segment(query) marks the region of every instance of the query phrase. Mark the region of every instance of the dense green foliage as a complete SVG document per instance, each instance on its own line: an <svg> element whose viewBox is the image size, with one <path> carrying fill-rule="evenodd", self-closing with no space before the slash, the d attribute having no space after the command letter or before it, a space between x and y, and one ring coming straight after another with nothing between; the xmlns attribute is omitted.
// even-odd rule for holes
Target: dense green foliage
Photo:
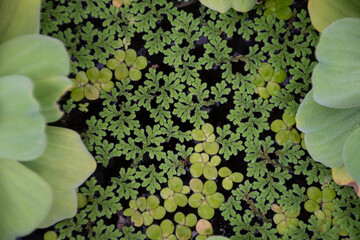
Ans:
<svg viewBox="0 0 360 240"><path fill-rule="evenodd" d="M146 238L145 231L129 225L121 211L129 208L129 201L154 194L159 195L161 190L167 187L168 180L175 176L189 180L189 158L197 144L192 137L192 129L198 129L206 123L210 123L215 127L216 141L220 146L218 154L222 160L218 168L227 167L233 172L241 172L245 179L240 183L234 182L231 191L223 191L220 180L219 188L224 192L225 201L216 212L217 219L212 223L215 235L221 235L220 224L229 239L336 239L337 235L345 226L350 237L357 240L360 234L360 203L351 188L338 186L331 179L331 171L322 165L313 161L299 145L288 142L281 145L276 143L270 124L284 113L294 116L301 100L309 90L311 73L314 66L313 51L318 39L318 34L312 26L306 10L300 10L291 6L293 17L287 21L277 19L272 15L264 18L265 5L257 5L251 13L240 13L233 10L220 14L196 3L188 5L181 1L159 0L136 0L115 10L110 0L99 1L91 0L77 1L53 0L43 4L42 25L43 32L64 41L72 57L72 72L74 76L79 72L95 66L101 68L114 54L119 45L124 43L148 60L148 67L142 70L142 78L136 82L126 78L122 80L113 79L115 86L109 94L100 90L100 100L90 102L88 108L93 110L91 115L79 112L69 100L65 106L69 117L81 115L86 122L79 130L87 147L94 155L102 172L94 175L79 191L88 198L88 205L79 211L75 218L62 221L55 226L59 239L106 239L137 240ZM283 236L279 234L272 219L275 214L271 209L272 204L281 205L285 211L306 213L303 204L307 199L306 190L311 185L319 186L323 184L329 185L338 193L333 202L337 214L342 214L341 221L333 226L327 224L323 232L315 215L307 219L299 218L298 227L290 226ZM287 78L273 96L263 100L255 91L254 78L263 62L270 64L277 71L286 70ZM154 220L153 229L162 237L161 221ZM298 1L303 8L307 3ZM164 219L175 221L166 215ZM113 220L118 217L117 225Z"/></svg>

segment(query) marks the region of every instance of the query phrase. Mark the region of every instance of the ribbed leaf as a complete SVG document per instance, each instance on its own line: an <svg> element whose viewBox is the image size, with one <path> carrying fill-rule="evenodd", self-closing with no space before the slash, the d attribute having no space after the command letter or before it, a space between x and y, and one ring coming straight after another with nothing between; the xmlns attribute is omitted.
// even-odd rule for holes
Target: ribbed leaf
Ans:
<svg viewBox="0 0 360 240"><path fill-rule="evenodd" d="M28 34L34 34L39 33L40 27L40 20L41 0L0 0L0 14L1 18L0 25L0 44L12 38L23 35Z"/></svg>
<svg viewBox="0 0 360 240"><path fill-rule="evenodd" d="M339 19L349 17L360 17L360 0L309 0L308 7L309 12L311 20L313 25L317 30L321 32L329 25L333 22Z"/></svg>
<svg viewBox="0 0 360 240"><path fill-rule="evenodd" d="M34 90L35 96L40 103L41 110L47 122L57 121L62 115L57 106L56 102L62 93L71 86L71 81L65 77L69 74L69 57L65 48L60 41L50 37L39 35L24 35L10 40L0 45L0 76L11 75L22 75L26 76L32 80L34 85Z"/></svg>
<svg viewBox="0 0 360 240"><path fill-rule="evenodd" d="M46 131L48 138L47 148L44 154L38 159L23 164L35 172L47 182L49 183L53 190L54 196L54 200L49 214L45 220L41 223L40 228L47 227L63 219L72 217L76 214L77 206L77 200L75 188L82 184L94 171L96 167L96 163L93 157L87 150L77 133L68 129L56 127L47 127Z"/></svg>
<svg viewBox="0 0 360 240"><path fill-rule="evenodd" d="M360 158L359 160L360 152L359 144L360 142L360 128L358 128L355 132L351 134L351 135L347 140L344 147L344 155L343 153L344 163L345 167L350 176L354 179L357 184L360 184L360 170L359 172L360 166Z"/></svg>
<svg viewBox="0 0 360 240"><path fill-rule="evenodd" d="M316 55L319 62L314 69L312 81L313 84L314 98L317 102L325 106L336 108L347 108L360 106L360 22L360 18L346 18L337 21L330 25L322 34L316 50Z"/></svg>
<svg viewBox="0 0 360 240"><path fill-rule="evenodd" d="M2 219L0 222L0 238L3 240L14 240L16 236L23 236L28 234L38 227L48 214L52 201L52 191L50 186L40 177L35 173L16 161L4 159L0 159L0 211L0 215Z"/></svg>
<svg viewBox="0 0 360 240"><path fill-rule="evenodd" d="M32 93L33 87L31 80L23 76L7 76L3 77L0 77L0 117L0 157L8 159L25 161L34 159L41 156L45 150L46 145L45 126L45 121L40 112L40 107L38 103L34 98Z"/></svg>
<svg viewBox="0 0 360 240"><path fill-rule="evenodd" d="M305 133L305 143L309 153L316 160L330 167L335 168L341 166L343 162L342 158L344 145L349 136L360 126L360 108L340 109L336 109L325 107L315 102L312 95L312 91L310 91L301 104L296 115L297 126L301 131Z"/></svg>

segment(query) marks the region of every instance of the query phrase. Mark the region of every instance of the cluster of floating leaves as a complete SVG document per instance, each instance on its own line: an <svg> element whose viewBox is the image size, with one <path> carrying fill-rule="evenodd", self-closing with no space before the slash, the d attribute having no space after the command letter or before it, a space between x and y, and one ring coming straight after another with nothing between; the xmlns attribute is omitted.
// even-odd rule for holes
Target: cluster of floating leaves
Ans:
<svg viewBox="0 0 360 240"><path fill-rule="evenodd" d="M76 74L75 78L71 79L73 83L73 87L71 90L71 97L75 102L80 101L85 98L88 100L94 100L98 99L100 95L100 91L103 90L106 92L110 92L114 88L114 84L111 80L113 76L111 70L107 68L102 68L100 71L97 67L93 67L86 70L86 72L80 71Z"/></svg>
<svg viewBox="0 0 360 240"><path fill-rule="evenodd" d="M328 187L324 187L322 190L317 187L311 187L307 188L307 195L309 199L304 203L304 207L307 212L314 213L315 217L322 223L318 226L320 231L325 231L325 226L328 222L332 226L336 226L341 227L338 223L342 219L341 215L337 214L334 215L335 209L336 211L335 205L333 202L336 196L335 192L332 188ZM339 233L340 236L347 236L348 232L343 228Z"/></svg>
<svg viewBox="0 0 360 240"><path fill-rule="evenodd" d="M292 16L292 11L290 7L289 6L295 1L293 0L267 0L265 3L266 10L264 12L264 16L266 17L270 15L273 15L280 20L289 20Z"/></svg>
<svg viewBox="0 0 360 240"><path fill-rule="evenodd" d="M274 68L268 63L264 63L259 67L258 72L254 77L253 81L256 86L255 91L258 94L263 98L266 99L270 97L275 95L275 92L280 90L281 88L279 84L283 83L286 79L287 78L287 74L285 70L284 69L278 70L274 70Z"/></svg>
<svg viewBox="0 0 360 240"><path fill-rule="evenodd" d="M275 141L280 145L284 145L289 141L290 141L294 144L299 144L302 140L302 139L299 133L295 127L295 117L290 115L286 113L283 113L282 118L282 120L278 119L272 122L270 126L271 130L276 133L275 137ZM302 141L302 146L306 146L305 145Z"/></svg>
<svg viewBox="0 0 360 240"><path fill-rule="evenodd" d="M94 100L98 99L100 95L100 91L111 92L114 87L113 76L118 80L122 80L129 77L131 80L136 81L140 80L142 76L141 70L146 68L147 64L147 59L143 56L137 56L135 49L128 49L124 50L118 49L115 53L114 58L109 59L106 64L107 67L105 67L99 70L97 67L90 68L85 71L80 71L76 74L75 78L71 79L73 83L73 86L71 90L71 98L76 102L83 100L85 98L88 100Z"/></svg>
<svg viewBox="0 0 360 240"><path fill-rule="evenodd" d="M293 226L298 227L299 223L298 217L300 213L300 211L293 211L285 210L283 207L276 204L272 204L271 209L276 213L273 218L274 221L277 226L277 230L279 234L284 235L286 230L291 226Z"/></svg>
<svg viewBox="0 0 360 240"><path fill-rule="evenodd" d="M128 49L124 50L118 49L115 53L114 58L109 59L106 64L106 65L109 69L114 70L114 74L116 79L118 80L122 80L127 78L128 76L132 81L137 81L141 79L142 75L141 71L139 70L145 69L147 65L147 61L146 57L142 56L137 56L136 50L132 49Z"/></svg>

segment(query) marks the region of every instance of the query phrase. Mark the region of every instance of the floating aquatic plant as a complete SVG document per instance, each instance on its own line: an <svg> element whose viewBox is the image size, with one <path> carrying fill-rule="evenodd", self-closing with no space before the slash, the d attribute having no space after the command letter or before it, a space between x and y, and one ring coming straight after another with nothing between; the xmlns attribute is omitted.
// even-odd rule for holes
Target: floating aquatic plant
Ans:
<svg viewBox="0 0 360 240"><path fill-rule="evenodd" d="M289 20L292 16L292 11L290 7L289 7L292 3L293 5L294 0L266 0L265 3L266 10L264 12L264 16L266 17L270 15L275 15L276 17L277 18L281 20Z"/></svg>
<svg viewBox="0 0 360 240"><path fill-rule="evenodd" d="M209 236L213 234L213 229L212 224L208 221L204 219L201 219L197 222L196 227L196 231L197 231L199 235L197 235L196 240L204 240L208 239Z"/></svg>
<svg viewBox="0 0 360 240"><path fill-rule="evenodd" d="M71 91L71 98L75 101L81 101L84 97L89 100L94 100L98 99L100 94L98 91L103 90L106 92L110 92L114 88L114 84L111 80L113 75L111 71L107 68L102 68L99 72L99 68L94 67L87 69L86 74L83 70L77 73L74 79L71 79L74 85Z"/></svg>
<svg viewBox="0 0 360 240"><path fill-rule="evenodd" d="M187 186L183 186L183 182L180 178L175 176L170 179L169 178L168 185L170 187L164 188L160 191L161 198L165 199L164 204L165 209L169 212L175 212L178 206L183 207L187 205L188 198L187 200L186 194L190 193L190 188Z"/></svg>
<svg viewBox="0 0 360 240"><path fill-rule="evenodd" d="M195 214L191 213L185 216L186 215L181 212L177 212L174 217L175 222L179 225L176 226L176 236L178 239L185 240L189 239L192 237L192 233L191 228L195 226L197 222L197 218Z"/></svg>
<svg viewBox="0 0 360 240"><path fill-rule="evenodd" d="M124 215L127 216L131 217L131 221L135 224L134 225L138 227L143 225L148 226L152 224L154 219L156 220L160 220L161 219L165 216L166 212L164 208L165 207L159 206L160 202L158 198L154 195L150 195L148 198L142 197L140 197L135 200L130 200L129 204L129 208L125 209L124 211Z"/></svg>
<svg viewBox="0 0 360 240"><path fill-rule="evenodd" d="M199 177L203 175L206 179L214 179L218 176L218 172L216 168L220 163L221 162L221 158L217 155L211 157L206 153L197 153L195 152L190 155L189 159L191 164L190 168L190 172L193 177Z"/></svg>
<svg viewBox="0 0 360 240"><path fill-rule="evenodd" d="M142 75L140 70L146 68L147 64L147 59L143 56L137 56L137 52L133 49L129 49L123 50L120 49L115 52L114 58L109 59L106 64L108 68L114 70L114 74L116 79L120 80L125 79L128 77L132 80L135 81L140 80Z"/></svg>
<svg viewBox="0 0 360 240"><path fill-rule="evenodd" d="M231 190L233 187L233 182L238 183L242 182L244 178L243 174L242 174L238 172L233 173L230 169L226 167L223 167L219 169L219 176L223 178L222 184L223 188L227 190Z"/></svg>
<svg viewBox="0 0 360 240"><path fill-rule="evenodd" d="M300 212L301 211L293 211L285 210L283 207L276 204L271 204L271 209L276 213L273 218L274 221L277 226L277 230L279 234L284 235L287 230L291 225L297 227L299 226L299 221L297 217L299 216Z"/></svg>
<svg viewBox="0 0 360 240"><path fill-rule="evenodd" d="M146 234L149 239L154 240L177 240L176 236L173 234L175 229L173 222L167 219L166 219L161 222L160 226L155 224L150 225L146 230Z"/></svg>
<svg viewBox="0 0 360 240"><path fill-rule="evenodd" d="M253 82L256 86L255 91L255 93L259 94L262 98L266 99L270 97L270 96L274 96L276 91L280 91L281 88L279 84L285 81L287 77L287 73L284 69L276 70L268 63L264 63L259 67L258 72L259 73L254 76Z"/></svg>
<svg viewBox="0 0 360 240"><path fill-rule="evenodd" d="M208 220L212 218L215 213L215 209L219 208L226 198L221 193L217 192L217 186L214 180L207 180L204 184L199 178L194 178L190 180L189 186L194 193L190 196L188 202L191 207L196 208L198 213L200 217Z"/></svg>
<svg viewBox="0 0 360 240"><path fill-rule="evenodd" d="M275 138L276 142L280 145L284 145L289 141L290 141L294 144L299 144L301 140L301 139L300 135L296 129L297 128L293 128L296 122L295 121L295 117L290 115L286 113L283 113L282 118L282 120L278 119L272 122L270 126L272 131L276 133Z"/></svg>

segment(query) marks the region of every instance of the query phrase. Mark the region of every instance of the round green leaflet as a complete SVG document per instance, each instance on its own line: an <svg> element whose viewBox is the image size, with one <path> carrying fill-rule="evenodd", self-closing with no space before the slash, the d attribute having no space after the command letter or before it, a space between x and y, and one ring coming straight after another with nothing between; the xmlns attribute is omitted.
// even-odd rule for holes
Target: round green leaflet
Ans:
<svg viewBox="0 0 360 240"><path fill-rule="evenodd" d="M125 63L121 63L118 67L116 67L114 74L116 79L121 80L127 78L129 75L129 71Z"/></svg>
<svg viewBox="0 0 360 240"><path fill-rule="evenodd" d="M203 189L203 183L200 179L196 178L192 178L190 181L189 185L190 185L191 190L195 192L196 193L201 193Z"/></svg>
<svg viewBox="0 0 360 240"><path fill-rule="evenodd" d="M205 195L211 195L215 193L217 189L217 186L215 181L211 180L207 180L204 184L203 191L201 192Z"/></svg>
<svg viewBox="0 0 360 240"><path fill-rule="evenodd" d="M153 223L153 219L154 220L149 211L148 211L141 213L141 214L143 218L143 223L145 226L149 226Z"/></svg>
<svg viewBox="0 0 360 240"><path fill-rule="evenodd" d="M136 51L132 49L127 49L125 53L125 61L127 66L129 67L136 61L137 55Z"/></svg>
<svg viewBox="0 0 360 240"><path fill-rule="evenodd" d="M200 0L200 2L211 9L215 10L221 13L225 13L227 11L231 8L233 8L237 11L242 12L247 12L251 10L254 6L256 4L256 0Z"/></svg>
<svg viewBox="0 0 360 240"><path fill-rule="evenodd" d="M159 206L160 202L158 198L154 195L150 195L147 199L147 204L146 209L149 210L153 210L157 208Z"/></svg>
<svg viewBox="0 0 360 240"><path fill-rule="evenodd" d="M164 206L167 212L175 212L177 208L177 205L174 200L175 199L169 198L164 201Z"/></svg>
<svg viewBox="0 0 360 240"><path fill-rule="evenodd" d="M183 182L180 178L175 176L170 179L169 178L168 185L169 187L176 192L178 192L178 193L182 191L183 186Z"/></svg>
<svg viewBox="0 0 360 240"><path fill-rule="evenodd" d="M162 238L163 232L160 226L158 225L153 225L149 226L146 230L146 234L149 239L154 240L160 240Z"/></svg>
<svg viewBox="0 0 360 240"><path fill-rule="evenodd" d="M146 68L147 64L147 60L146 57L142 56L138 56L136 59L135 63L131 66L134 68L139 69L137 70L141 70L145 68Z"/></svg>
<svg viewBox="0 0 360 240"><path fill-rule="evenodd" d="M218 174L216 167L213 166L213 164L208 162L203 168L203 174L206 179L216 179Z"/></svg>
<svg viewBox="0 0 360 240"><path fill-rule="evenodd" d="M174 200L175 204L180 207L185 207L187 203L188 199L187 198L184 194L179 193L175 193Z"/></svg>
<svg viewBox="0 0 360 240"><path fill-rule="evenodd" d="M204 235L209 235L213 234L213 230L212 226L210 222L204 219L201 219L197 222L196 226L196 230L199 234Z"/></svg>
<svg viewBox="0 0 360 240"><path fill-rule="evenodd" d="M203 145L204 150L207 154L212 155L214 155L218 153L220 147L218 143L216 142L204 142Z"/></svg>
<svg viewBox="0 0 360 240"><path fill-rule="evenodd" d="M129 73L129 78L134 81L137 81L141 79L142 75L141 71L137 69L133 68L130 68Z"/></svg>
<svg viewBox="0 0 360 240"><path fill-rule="evenodd" d="M185 219L186 221L185 220L185 225L189 227L193 227L195 226L197 222L197 218L195 214L191 213L187 215Z"/></svg>
<svg viewBox="0 0 360 240"><path fill-rule="evenodd" d="M179 240L187 240L191 238L192 234L191 229L189 227L181 225L177 225L176 230L176 235L178 239Z"/></svg>
<svg viewBox="0 0 360 240"><path fill-rule="evenodd" d="M57 240L57 235L55 231L47 231L44 235L44 240Z"/></svg>
<svg viewBox="0 0 360 240"><path fill-rule="evenodd" d="M205 141L206 137L204 131L203 131L199 129L193 129L191 133L192 137L195 141Z"/></svg>
<svg viewBox="0 0 360 240"><path fill-rule="evenodd" d="M177 212L174 216L174 218L175 222L181 225L185 225L186 221L186 219L185 214L181 212Z"/></svg>
<svg viewBox="0 0 360 240"><path fill-rule="evenodd" d="M201 193L195 193L190 196L188 201L189 205L193 208L198 208L201 204L205 198Z"/></svg>
<svg viewBox="0 0 360 240"><path fill-rule="evenodd" d="M174 233L175 227L173 223L168 219L166 219L161 222L160 226L162 230L163 234L164 237L168 237L172 235Z"/></svg>
<svg viewBox="0 0 360 240"><path fill-rule="evenodd" d="M224 201L225 201L225 197L221 193L217 192L213 194L212 195L206 196L206 201L208 202L209 206L215 209L219 208Z"/></svg>
<svg viewBox="0 0 360 240"><path fill-rule="evenodd" d="M202 203L201 205L198 209L198 213L200 217L208 220L212 219L215 213L215 210L204 202L203 201L203 205Z"/></svg>

